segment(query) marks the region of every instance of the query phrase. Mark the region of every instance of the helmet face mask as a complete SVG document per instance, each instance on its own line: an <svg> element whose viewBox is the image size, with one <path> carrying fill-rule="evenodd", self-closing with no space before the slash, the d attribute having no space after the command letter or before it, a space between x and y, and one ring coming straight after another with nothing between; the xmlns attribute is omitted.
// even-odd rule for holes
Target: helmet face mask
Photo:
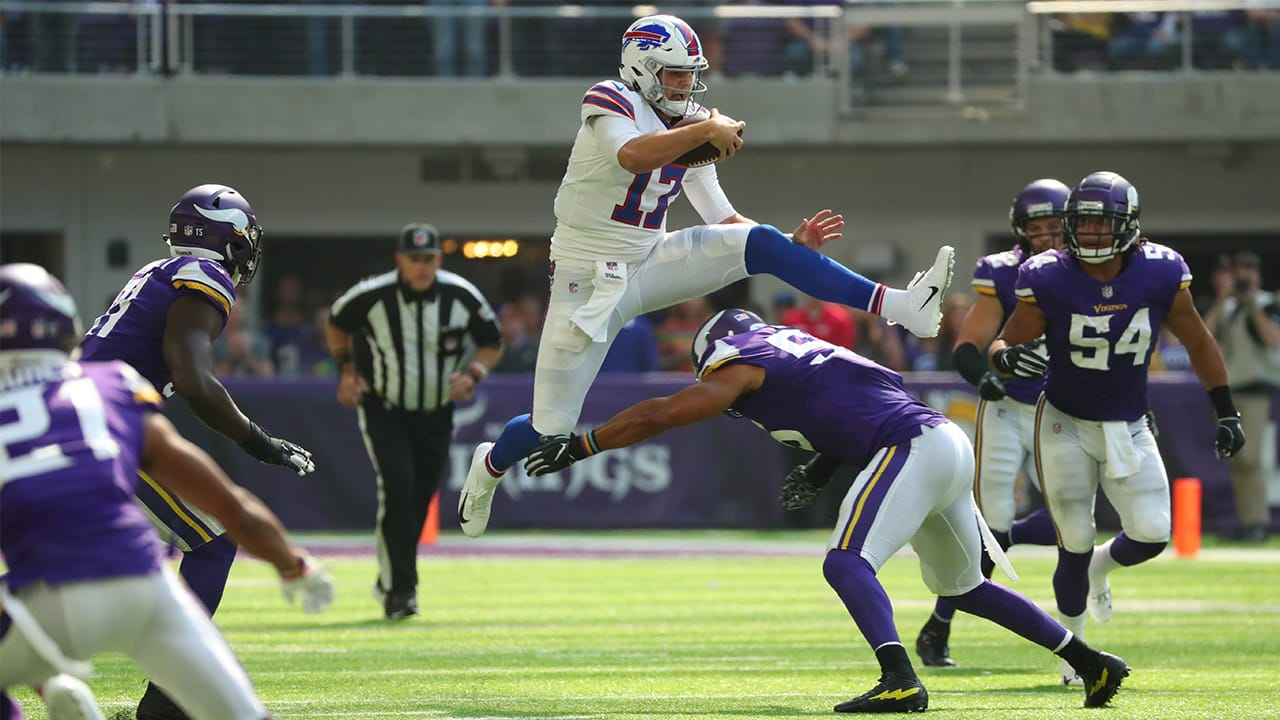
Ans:
<svg viewBox="0 0 1280 720"><path fill-rule="evenodd" d="M1027 232L1028 224L1036 220L1056 218L1060 220L1064 214L1070 190L1066 185L1055 179L1045 178L1034 181L1026 186L1015 196L1009 211L1010 223L1015 236L1026 257L1048 249L1056 249L1062 247L1062 232L1060 224L1056 239L1037 250Z"/></svg>
<svg viewBox="0 0 1280 720"><path fill-rule="evenodd" d="M1100 264L1121 256L1134 245L1141 232L1139 224L1140 207L1137 189L1124 178L1114 172L1096 172L1086 177L1070 193L1064 218L1064 233L1068 251L1080 261L1091 264ZM1088 239L1101 238L1102 241L1081 242L1081 237Z"/></svg>
<svg viewBox="0 0 1280 720"><path fill-rule="evenodd" d="M747 310L735 308L720 311L710 317L695 333L691 349L691 353L696 377L701 378L708 351L718 339L751 331L768 325L761 317Z"/></svg>
<svg viewBox="0 0 1280 720"><path fill-rule="evenodd" d="M672 117L682 117L693 112L695 97L705 93L707 88L701 81L701 75L709 67L697 35L687 23L673 15L653 15L636 20L623 35L619 72L623 80L632 86L648 102L661 112ZM673 84L669 71L683 71L687 73L688 83Z"/></svg>
<svg viewBox="0 0 1280 720"><path fill-rule="evenodd" d="M74 300L58 280L39 265L27 263L14 263L0 266L0 373L7 373L21 366L64 361L80 340L82 331Z"/></svg>
<svg viewBox="0 0 1280 720"><path fill-rule="evenodd" d="M257 222L252 208L244 197L232 188L223 185L209 184L189 189L171 210L169 218L169 233L164 236L173 256L188 256L216 260L224 265L236 284L248 284L260 265L262 228Z"/></svg>

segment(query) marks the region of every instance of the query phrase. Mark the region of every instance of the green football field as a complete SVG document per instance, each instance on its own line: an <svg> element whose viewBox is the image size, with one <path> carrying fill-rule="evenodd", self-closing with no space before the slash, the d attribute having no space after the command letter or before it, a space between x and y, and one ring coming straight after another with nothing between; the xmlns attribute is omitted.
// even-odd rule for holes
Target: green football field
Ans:
<svg viewBox="0 0 1280 720"><path fill-rule="evenodd" d="M324 615L309 616L283 602L271 568L251 559L239 559L217 620L276 718L602 718L743 718L834 717L832 706L872 687L879 673L873 655L820 573L825 532L800 531L781 533L704 532L532 534L497 533L475 542L448 533L437 546L422 549L421 616L401 622L385 622L369 591L376 572L367 538L303 538L320 552L339 583L339 601ZM1163 557L1112 576L1116 616L1107 626L1090 625L1087 641L1124 657L1134 669L1109 709L1083 710L1083 691L1058 684L1058 658L984 620L958 615L950 642L957 669L919 671L930 693L930 713L941 718L1280 718L1280 545L1265 548L1209 547L1195 560ZM932 605L912 555L895 557L880 574L896 607L899 628L909 648ZM145 679L123 656L102 656L91 683L108 718L129 718ZM1052 551L1015 549L1011 556L1022 578L1014 587L1051 609ZM46 717L33 694L18 691L30 719Z"/></svg>

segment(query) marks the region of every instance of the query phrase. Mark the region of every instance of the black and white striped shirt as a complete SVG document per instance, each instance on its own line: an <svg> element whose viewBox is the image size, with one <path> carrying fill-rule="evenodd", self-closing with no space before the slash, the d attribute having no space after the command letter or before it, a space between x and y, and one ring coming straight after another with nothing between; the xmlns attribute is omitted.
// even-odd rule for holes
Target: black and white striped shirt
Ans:
<svg viewBox="0 0 1280 720"><path fill-rule="evenodd" d="M449 403L449 374L463 369L478 347L499 347L502 342L493 310L475 286L455 273L439 270L431 287L419 293L398 282L398 270L362 280L337 299L331 307L330 323L352 336L355 369L368 382L372 391L393 407L411 411L430 411Z"/></svg>

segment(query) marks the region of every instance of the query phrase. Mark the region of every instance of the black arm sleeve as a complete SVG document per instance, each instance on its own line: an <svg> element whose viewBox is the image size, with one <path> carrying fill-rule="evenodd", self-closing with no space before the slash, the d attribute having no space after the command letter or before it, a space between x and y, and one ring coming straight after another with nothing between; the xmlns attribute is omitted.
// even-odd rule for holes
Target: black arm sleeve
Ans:
<svg viewBox="0 0 1280 720"><path fill-rule="evenodd" d="M973 343L964 343L955 349L953 356L953 365L965 380L976 386L981 382L981 378L990 369L985 356Z"/></svg>

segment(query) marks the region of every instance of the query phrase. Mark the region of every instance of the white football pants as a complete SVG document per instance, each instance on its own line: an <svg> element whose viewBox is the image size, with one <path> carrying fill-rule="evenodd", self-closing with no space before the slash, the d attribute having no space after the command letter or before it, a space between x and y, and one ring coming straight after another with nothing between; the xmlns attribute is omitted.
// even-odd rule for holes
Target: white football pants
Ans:
<svg viewBox="0 0 1280 720"><path fill-rule="evenodd" d="M919 557L923 580L933 594L947 596L960 595L978 586L983 580L980 567L982 544L971 488L975 460L970 440L958 426L949 422L935 428L922 427L922 433L907 444L880 449L853 482L843 501L837 523L826 547L858 552L877 572L889 558L909 542Z"/></svg>
<svg viewBox="0 0 1280 720"><path fill-rule="evenodd" d="M1009 532L1016 515L1014 492L1017 477L1021 471L1036 488L1040 489L1039 477L1034 465L1034 448L1035 406L1007 398L997 401L980 400L976 417L974 442L976 459L975 496L989 527L998 532Z"/></svg>
<svg viewBox="0 0 1280 720"><path fill-rule="evenodd" d="M667 234L642 262L627 264L627 285L608 321L607 342L593 342L568 318L589 301L595 288L595 264L556 258L547 312L536 364L532 418L535 429L542 434L566 434L575 430L587 392L595 379L613 341L623 324L637 316L711 293L748 276L744 257L747 235L756 226L745 224L694 226Z"/></svg>
<svg viewBox="0 0 1280 720"><path fill-rule="evenodd" d="M140 669L196 720L262 720L268 715L240 664L208 615L172 569L167 566L150 575L71 583L52 588L42 583L25 586L17 595L67 657L86 660L99 653L118 652L133 659ZM56 672L35 650L15 625L0 639L0 688L42 682Z"/></svg>
<svg viewBox="0 0 1280 720"><path fill-rule="evenodd" d="M1171 510L1168 479L1156 442L1145 420L1140 418L1127 424L1140 460L1138 472L1127 477L1111 478L1107 476L1106 449L1101 422L1078 419L1057 410L1041 396L1036 425L1036 460L1046 503L1062 547L1073 553L1085 553L1092 549L1096 540L1095 499L1100 486L1118 513L1124 533L1136 541L1153 543L1169 541L1171 528Z"/></svg>

